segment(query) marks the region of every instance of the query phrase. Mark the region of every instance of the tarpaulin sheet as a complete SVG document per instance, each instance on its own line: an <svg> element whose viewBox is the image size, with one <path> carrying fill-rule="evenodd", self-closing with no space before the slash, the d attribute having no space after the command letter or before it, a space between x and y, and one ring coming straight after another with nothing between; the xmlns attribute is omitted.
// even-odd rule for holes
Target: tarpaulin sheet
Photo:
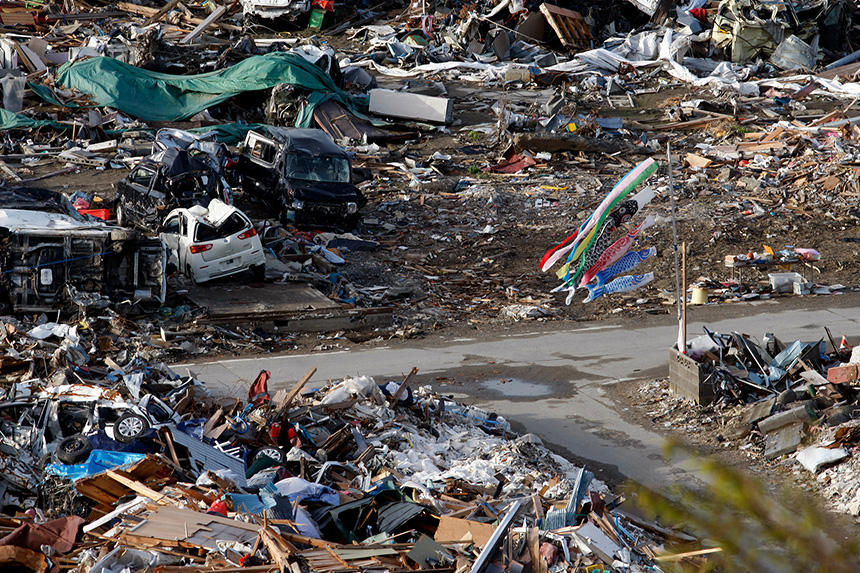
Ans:
<svg viewBox="0 0 860 573"><path fill-rule="evenodd" d="M271 88L279 84L290 84L312 92L305 110L297 120L297 127L307 127L311 124L313 107L325 100L335 99L354 111L366 107L366 98L351 96L336 86L332 78L321 69L299 56L281 51L258 56L252 56L229 68L203 74L183 76L160 73L138 68L108 57L96 57L64 64L57 72L56 85L71 88L89 96L93 103L100 106L109 106L133 117L148 121L181 121L243 92Z"/></svg>
<svg viewBox="0 0 860 573"><path fill-rule="evenodd" d="M81 464L70 465L59 463L53 463L46 466L45 471L50 474L75 480L99 473L105 470L133 463L145 458L145 454L123 452L103 450L93 450L86 461Z"/></svg>
<svg viewBox="0 0 860 573"><path fill-rule="evenodd" d="M0 546L8 545L26 548L34 551L41 552L44 545L50 546L60 553L67 553L73 549L79 528L85 522L84 518L77 516L66 516L39 524L27 522L23 523L17 528L0 540Z"/></svg>
<svg viewBox="0 0 860 573"><path fill-rule="evenodd" d="M248 131L253 130L262 132L268 129L267 124L236 122L192 129L188 130L194 133L216 132L219 141L229 145L236 144L242 141ZM19 129L29 129L39 127L48 127L65 130L71 130L74 126L70 123L66 124L50 120L36 120L25 115L11 112L0 107L0 131ZM113 134L131 130L139 131L138 127L137 128L105 130L105 134Z"/></svg>
<svg viewBox="0 0 860 573"><path fill-rule="evenodd" d="M66 125L55 121L47 120L38 120L32 119L24 115L16 113L0 108L0 131L15 129L26 129L45 126L62 129L72 129L72 124Z"/></svg>

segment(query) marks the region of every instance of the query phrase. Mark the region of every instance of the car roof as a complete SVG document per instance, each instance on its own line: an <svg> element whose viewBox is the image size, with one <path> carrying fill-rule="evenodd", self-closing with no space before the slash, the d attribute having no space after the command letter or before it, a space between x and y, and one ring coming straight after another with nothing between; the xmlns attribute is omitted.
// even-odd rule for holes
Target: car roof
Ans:
<svg viewBox="0 0 860 573"><path fill-rule="evenodd" d="M180 208L172 210L165 218L165 220L180 213L184 213L193 219L211 225L216 225L222 222L234 212L242 212L237 208L227 204L218 199L212 199L209 204L208 208L198 205L187 208Z"/></svg>
<svg viewBox="0 0 860 573"><path fill-rule="evenodd" d="M77 212L68 198L62 193L44 188L19 186L15 187L0 186L0 204L6 209L28 210L67 215L82 222L87 220Z"/></svg>
<svg viewBox="0 0 860 573"><path fill-rule="evenodd" d="M64 214L22 209L0 209L0 228L5 228L12 232L25 231L54 231L75 229L79 230L92 229L103 230L108 233L112 228L101 222L82 221Z"/></svg>
<svg viewBox="0 0 860 573"><path fill-rule="evenodd" d="M271 126L267 128L272 137L284 143L287 151L295 151L308 153L314 155L336 155L348 157L346 151L342 148L325 132L319 129L303 128L284 128Z"/></svg>

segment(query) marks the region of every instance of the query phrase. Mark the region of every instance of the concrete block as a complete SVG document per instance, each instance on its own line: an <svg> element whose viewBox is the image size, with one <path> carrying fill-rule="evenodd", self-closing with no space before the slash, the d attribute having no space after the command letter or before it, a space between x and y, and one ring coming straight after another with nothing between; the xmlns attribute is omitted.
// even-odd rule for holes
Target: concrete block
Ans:
<svg viewBox="0 0 860 573"><path fill-rule="evenodd" d="M702 405L710 404L715 399L713 385L705 382L707 374L703 366L688 356L680 353L674 346L669 353L669 368L670 390L677 394L693 400Z"/></svg>
<svg viewBox="0 0 860 573"><path fill-rule="evenodd" d="M800 402L794 407L789 410L777 413L758 422L759 430L763 433L768 434L784 426L798 422L808 422L814 420L814 414L813 403L810 399L805 401Z"/></svg>
<svg viewBox="0 0 860 573"><path fill-rule="evenodd" d="M827 448L816 446L803 449L797 453L796 458L803 467L812 473L816 473L823 467L834 464L848 457L849 453L845 448Z"/></svg>
<svg viewBox="0 0 860 573"><path fill-rule="evenodd" d="M803 431L803 423L797 421L797 423L784 426L766 435L765 456L768 459L772 459L788 453L794 452L801 443Z"/></svg>
<svg viewBox="0 0 860 573"><path fill-rule="evenodd" d="M857 381L858 377L858 366L855 364L847 364L840 366L832 367L828 369L827 376L828 381L835 384Z"/></svg>
<svg viewBox="0 0 860 573"><path fill-rule="evenodd" d="M511 66L508 66L505 70L505 82L521 81L522 82L527 83L531 81L531 74L528 68Z"/></svg>
<svg viewBox="0 0 860 573"><path fill-rule="evenodd" d="M453 118L453 105L450 99L384 89L374 89L369 91L369 112L382 116L438 123L450 123Z"/></svg>
<svg viewBox="0 0 860 573"><path fill-rule="evenodd" d="M745 424L751 425L769 416L771 413L776 402L776 397L771 397L749 405L743 412L741 418L742 423Z"/></svg>

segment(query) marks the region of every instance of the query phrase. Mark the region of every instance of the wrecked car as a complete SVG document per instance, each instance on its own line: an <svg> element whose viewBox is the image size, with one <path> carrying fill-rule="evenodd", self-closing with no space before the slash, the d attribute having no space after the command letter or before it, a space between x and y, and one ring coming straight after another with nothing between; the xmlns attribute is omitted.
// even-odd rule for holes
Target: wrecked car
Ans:
<svg viewBox="0 0 860 573"><path fill-rule="evenodd" d="M0 312L42 312L74 305L104 305L110 300L156 301L163 304L166 294L165 272L167 260L166 249L160 239L143 237L136 232L76 215L21 209L0 209L0 285Z"/></svg>
<svg viewBox="0 0 860 573"><path fill-rule="evenodd" d="M208 162L215 172L221 186L230 196L236 184L236 158L227 146L219 141L217 131L211 131L200 134L174 128L162 128L156 133L152 148L152 154L171 148L186 150L196 158Z"/></svg>
<svg viewBox="0 0 860 573"><path fill-rule="evenodd" d="M271 25L275 20L286 24L295 24L300 20L304 20L311 8L311 0L241 0L245 20L250 24L258 23Z"/></svg>
<svg viewBox="0 0 860 573"><path fill-rule="evenodd" d="M38 457L53 452L57 459L63 463L76 464L84 460L93 448L92 439L99 441L95 436L101 432L109 439L123 444L131 442L150 429L180 422L180 418L170 406L152 394L145 394L137 404L125 400L116 391L84 384L69 384L48 388L36 393L32 400L24 399L2 404L0 408L0 435L8 442L4 445L23 448Z"/></svg>
<svg viewBox="0 0 860 573"><path fill-rule="evenodd" d="M360 210L368 201L353 183L352 168L349 155L324 132L317 129L279 128L269 127L270 138L253 130L247 133L239 160L246 193L261 199L278 211L282 220L301 225L350 229L357 224Z"/></svg>
<svg viewBox="0 0 860 573"><path fill-rule="evenodd" d="M198 157L188 150L174 145L159 150L144 159L132 169L128 176L117 184L116 220L118 225L150 230L155 229L165 213L175 208L190 207L197 204L206 205L213 199L218 199L228 204L232 204L232 190L210 161L208 156Z"/></svg>
<svg viewBox="0 0 860 573"><path fill-rule="evenodd" d="M814 65L818 46L836 52L845 49L851 22L851 6L844 0L816 0L798 5L751 0L723 0L718 7L711 36L711 42L715 48L724 50L733 63L746 63L757 57L770 57L777 49L779 45L792 36L796 36L795 42L801 40L815 45L810 64Z"/></svg>
<svg viewBox="0 0 860 573"><path fill-rule="evenodd" d="M265 257L260 238L248 217L238 209L214 198L207 208L199 205L186 209L177 209L169 213L163 224L161 236L170 249L169 264L192 279L195 284L249 270L256 280L261 280L265 273Z"/></svg>

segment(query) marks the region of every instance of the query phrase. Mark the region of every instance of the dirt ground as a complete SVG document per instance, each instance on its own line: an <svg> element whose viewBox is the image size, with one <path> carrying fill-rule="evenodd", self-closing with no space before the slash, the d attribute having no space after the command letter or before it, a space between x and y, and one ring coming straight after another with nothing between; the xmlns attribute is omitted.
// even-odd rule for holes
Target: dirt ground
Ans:
<svg viewBox="0 0 860 573"><path fill-rule="evenodd" d="M557 153L548 161L521 174L506 175L481 172L494 162L504 148L469 130L465 120L459 131L447 135L429 133L417 141L384 146L373 156L357 154L356 166L370 168L375 178L362 186L370 202L357 235L377 240L380 248L372 252L345 253L344 277L359 288L400 287L398 295L384 302L395 307L395 329L412 336L455 325L501 324L513 320L501 310L512 303L540 308L540 320L579 321L601 319L621 313L630 318L669 312L675 284L671 202L665 170L660 170L647 182L658 194L644 212L655 216L658 222L639 239L639 247L656 246L659 254L639 267L635 272L655 272L655 282L630 294L606 296L584 305L584 289L568 307L562 294L549 293L558 283L553 272L543 273L537 268L542 254L574 230L620 178L645 156ZM826 196L811 181L804 187L786 189L775 184L751 191L734 184L753 168L730 166L698 173L676 164L675 179L678 191L678 238L687 245L687 280L691 284L701 278L724 282L733 278L732 270L723 265L724 256L761 250L765 244L778 250L788 245L818 249L822 258L811 268L799 269L818 284L856 286L860 267L854 264L860 245L856 242L857 196L845 193ZM124 169L95 170L82 167L78 172L44 179L35 184L70 192L81 191L111 200L113 183L126 174ZM735 273L737 294L767 293L767 271L749 269ZM429 166L433 177L415 184L412 176L391 164ZM464 97L460 110L480 102L489 106L501 94L492 92L479 97L472 93ZM671 138L678 148L714 138L704 132ZM36 175L57 169L57 163L33 168ZM492 115L469 113L470 121L493 119ZM450 160L429 159L437 151L451 156ZM718 180L725 169L731 169L731 182ZM730 130L736 140L743 134ZM767 208L757 213L754 205ZM857 169L840 165L839 170Z"/></svg>

